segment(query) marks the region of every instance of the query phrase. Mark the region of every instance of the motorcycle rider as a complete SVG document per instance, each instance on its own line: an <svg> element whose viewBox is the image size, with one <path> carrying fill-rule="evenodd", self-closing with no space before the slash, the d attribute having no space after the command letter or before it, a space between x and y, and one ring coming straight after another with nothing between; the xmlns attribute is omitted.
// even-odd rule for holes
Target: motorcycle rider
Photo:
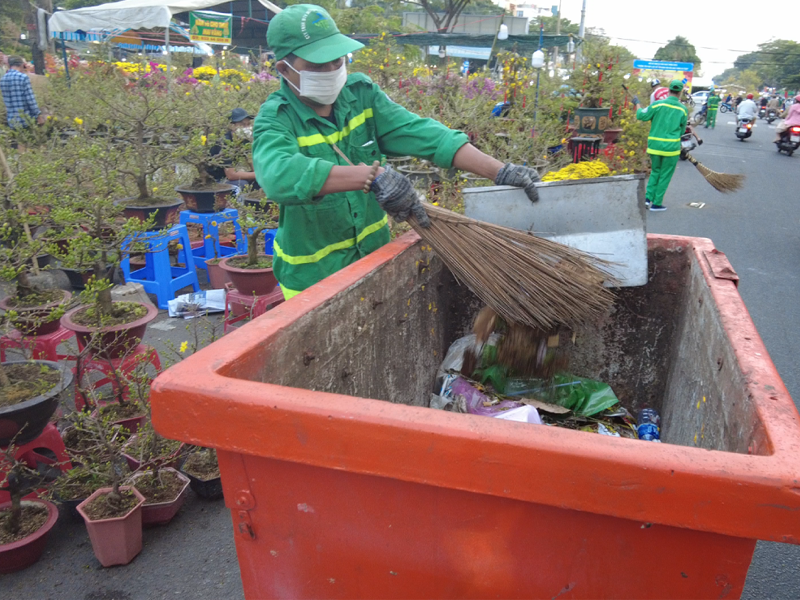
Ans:
<svg viewBox="0 0 800 600"><path fill-rule="evenodd" d="M773 95L770 99L767 106L767 110L768 116L771 111L775 111L774 112L776 116L780 113L780 102L777 95Z"/></svg>
<svg viewBox="0 0 800 600"><path fill-rule="evenodd" d="M743 118L749 118L751 122L755 122L755 119L758 113L758 107L754 101L752 93L748 93L746 99L739 104L737 126Z"/></svg>
<svg viewBox="0 0 800 600"><path fill-rule="evenodd" d="M665 99L669 96L669 90L664 87L660 87L660 80L656 78L651 81L650 83L652 90L650 97L650 105L657 101Z"/></svg>
<svg viewBox="0 0 800 600"><path fill-rule="evenodd" d="M782 133L792 126L800 126L800 93L795 98L793 103L788 110L785 118L776 128L776 137L774 142L779 142Z"/></svg>

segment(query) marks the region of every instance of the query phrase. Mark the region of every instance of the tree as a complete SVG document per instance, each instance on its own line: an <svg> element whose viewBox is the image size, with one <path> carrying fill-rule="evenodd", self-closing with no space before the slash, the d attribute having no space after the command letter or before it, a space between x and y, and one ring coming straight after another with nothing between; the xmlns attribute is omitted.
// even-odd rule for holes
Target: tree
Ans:
<svg viewBox="0 0 800 600"><path fill-rule="evenodd" d="M442 33L450 33L457 23L459 17L469 5L473 3L473 0L404 0L405 4L419 7L431 16L437 30ZM486 14L499 14L503 13L503 8L497 7L495 12Z"/></svg>
<svg viewBox="0 0 800 600"><path fill-rule="evenodd" d="M106 3L109 0L56 0L54 3L60 8L67 10L95 6Z"/></svg>
<svg viewBox="0 0 800 600"><path fill-rule="evenodd" d="M696 72L700 70L701 66L701 59L697 56L695 47L685 38L681 36L677 36L671 40L664 46L659 48L654 55L655 60L682 62L693 63Z"/></svg>
<svg viewBox="0 0 800 600"><path fill-rule="evenodd" d="M740 71L754 70L762 80L760 84L765 84L771 87L796 86L800 81L800 43L789 40L774 40L759 45L759 50L739 56L734 63L734 68Z"/></svg>

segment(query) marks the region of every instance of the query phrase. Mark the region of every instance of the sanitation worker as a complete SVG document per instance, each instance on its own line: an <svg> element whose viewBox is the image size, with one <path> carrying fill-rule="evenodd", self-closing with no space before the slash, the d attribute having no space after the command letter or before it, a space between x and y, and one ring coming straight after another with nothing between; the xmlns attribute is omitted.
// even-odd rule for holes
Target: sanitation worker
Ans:
<svg viewBox="0 0 800 600"><path fill-rule="evenodd" d="M280 205L279 226L274 244L273 268L286 300L391 241L387 214L400 221L414 215L423 227L430 223L409 179L388 166L378 168L373 177L373 162L382 160L382 155L409 155L429 160L441 167L471 172L493 180L496 184L522 187L531 201L539 199L534 183L540 179L536 171L527 167L502 163L470 145L466 134L452 130L435 120L421 118L395 103L364 74L347 74L345 57L364 46L341 34L328 13L318 5L300 4L287 7L270 21L266 41L275 55L277 70L283 79L281 87L264 102L254 123L253 158L256 177L269 199Z"/></svg>
<svg viewBox="0 0 800 600"><path fill-rule="evenodd" d="M663 199L678 162L681 149L681 137L686 128L689 113L679 100L683 85L682 81L676 79L669 83L669 95L666 99L658 101L645 108L639 107L638 98L634 99L637 110L636 116L638 120L651 121L647 152L651 157L651 173L646 190L646 203L650 211L664 211Z"/></svg>
<svg viewBox="0 0 800 600"><path fill-rule="evenodd" d="M712 87L707 102L707 117L705 125L705 128L709 128L714 129L719 105L720 103L720 97L717 95Z"/></svg>

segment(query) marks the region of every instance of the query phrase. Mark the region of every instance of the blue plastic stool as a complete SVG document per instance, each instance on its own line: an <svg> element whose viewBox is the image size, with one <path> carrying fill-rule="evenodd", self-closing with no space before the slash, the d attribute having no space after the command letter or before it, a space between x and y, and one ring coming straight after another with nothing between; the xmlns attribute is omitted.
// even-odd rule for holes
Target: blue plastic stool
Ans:
<svg viewBox="0 0 800 600"><path fill-rule="evenodd" d="M273 245L277 231L277 229L267 229L262 232L265 240L265 254L272 256L274 253ZM242 234L241 230L237 225L236 232L237 253L242 254L247 254L247 240ZM253 232L256 228L255 227L248 229L248 234Z"/></svg>
<svg viewBox="0 0 800 600"><path fill-rule="evenodd" d="M233 221L237 234L237 246L239 237L239 226L235 221L238 217L238 211L233 208L227 208L220 212L214 213L198 213L186 210L180 213L180 225L194 224L202 227L204 244L200 247L191 249L193 256L197 259L195 263L197 267L207 270L206 260L212 259L216 256L220 258L237 253L237 249L220 245L219 236L219 226L224 223Z"/></svg>
<svg viewBox="0 0 800 600"><path fill-rule="evenodd" d="M175 298L177 292L190 284L195 292L200 290L199 283L187 228L185 225L173 225L170 229L151 232L143 232L125 240L123 248L125 254L121 264L126 282L141 283L147 293L156 295L158 307L163 310L168 308L167 301ZM129 255L132 245L144 246L146 264L144 268L131 272ZM178 249L178 261L184 263L186 267L172 267L170 261L168 246L171 241L176 241L183 247Z"/></svg>

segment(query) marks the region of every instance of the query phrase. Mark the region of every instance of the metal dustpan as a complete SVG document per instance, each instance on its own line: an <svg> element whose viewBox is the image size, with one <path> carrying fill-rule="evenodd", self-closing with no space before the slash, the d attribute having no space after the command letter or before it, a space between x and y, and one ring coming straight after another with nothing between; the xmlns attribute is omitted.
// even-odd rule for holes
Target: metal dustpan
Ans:
<svg viewBox="0 0 800 600"><path fill-rule="evenodd" d="M469 188L463 190L466 216L479 220L531 232L537 235L590 253L615 264L611 270L624 287L641 286L648 282L644 195L645 183L643 175L626 175L591 179L538 183L539 202L531 203L522 189L504 186Z"/></svg>

